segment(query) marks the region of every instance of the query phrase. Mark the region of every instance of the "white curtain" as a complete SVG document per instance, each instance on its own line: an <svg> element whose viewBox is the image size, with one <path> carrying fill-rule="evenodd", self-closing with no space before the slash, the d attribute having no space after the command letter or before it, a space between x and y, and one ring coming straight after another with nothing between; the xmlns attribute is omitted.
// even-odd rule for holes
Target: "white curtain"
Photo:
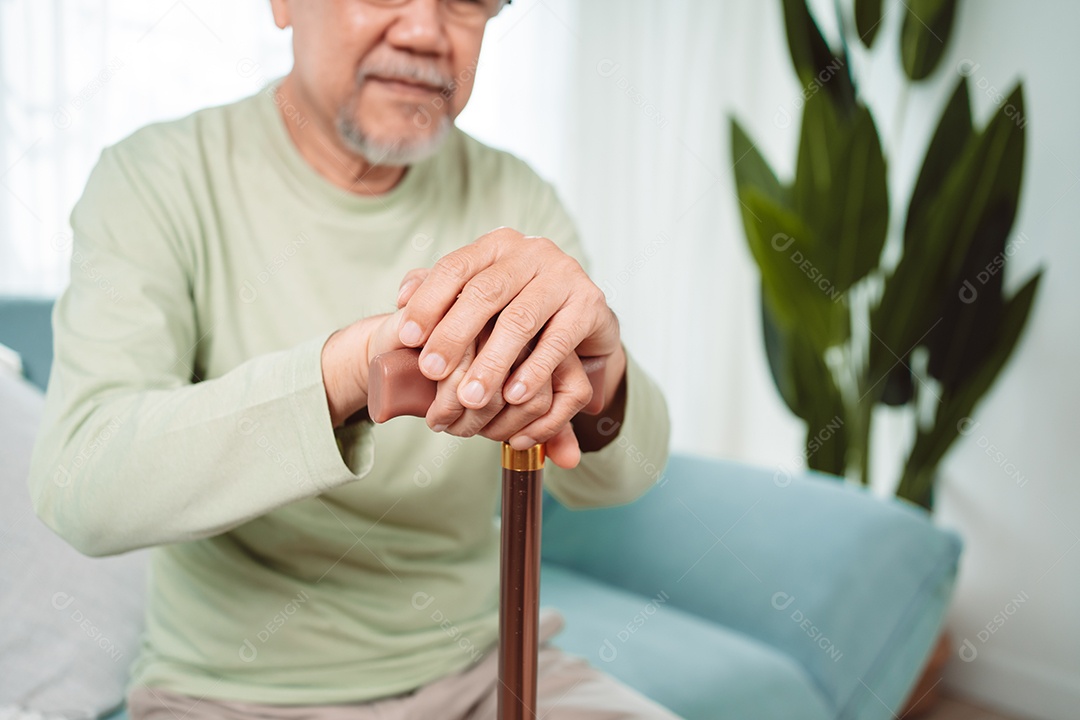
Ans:
<svg viewBox="0 0 1080 720"><path fill-rule="evenodd" d="M764 154L786 173L793 163L800 90L789 67L778 2L658 2L654 0L581 1L574 79L575 126L568 135L567 195L596 264L596 278L621 318L629 348L665 387L673 418L675 448L794 469L801 466L801 428L780 402L767 372L758 323L758 274L745 245L733 187L727 115L733 113L754 132Z"/></svg>
<svg viewBox="0 0 1080 720"><path fill-rule="evenodd" d="M268 2L215 2L211 0L0 0L0 292L55 294L66 284L70 246L69 213L102 149L150 122L182 116L201 107L222 103L256 91L263 82L287 71L291 64L288 33L279 32L272 23Z"/></svg>

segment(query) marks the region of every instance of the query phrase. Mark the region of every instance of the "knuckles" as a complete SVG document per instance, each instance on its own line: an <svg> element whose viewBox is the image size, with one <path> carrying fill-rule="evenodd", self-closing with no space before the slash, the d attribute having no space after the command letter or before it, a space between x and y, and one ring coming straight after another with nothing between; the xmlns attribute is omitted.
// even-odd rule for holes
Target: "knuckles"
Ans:
<svg viewBox="0 0 1080 720"><path fill-rule="evenodd" d="M500 313L498 322L519 338L531 339L538 331L541 325L540 312L533 306L520 301L509 305Z"/></svg>
<svg viewBox="0 0 1080 720"><path fill-rule="evenodd" d="M471 277L471 264L462 252L454 252L438 258L434 266L434 271L444 274L463 281Z"/></svg>
<svg viewBox="0 0 1080 720"><path fill-rule="evenodd" d="M474 277L467 282L463 290L463 296L474 303L487 308L495 306L501 307L506 296L510 289L510 283L500 273L485 273Z"/></svg>

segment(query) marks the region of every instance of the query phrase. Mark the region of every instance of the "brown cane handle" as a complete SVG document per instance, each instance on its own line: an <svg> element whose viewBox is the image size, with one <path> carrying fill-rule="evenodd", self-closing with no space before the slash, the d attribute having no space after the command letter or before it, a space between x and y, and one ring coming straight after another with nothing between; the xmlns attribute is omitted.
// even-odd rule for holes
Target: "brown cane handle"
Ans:
<svg viewBox="0 0 1080 720"><path fill-rule="evenodd" d="M409 416L424 417L435 398L437 384L423 375L419 368L419 351L414 349L402 349L381 354L375 357L370 365L368 395L368 413L373 422L382 423L397 416ZM586 408L586 412L598 413L603 405L605 357L582 358L583 366L593 390L593 399Z"/></svg>

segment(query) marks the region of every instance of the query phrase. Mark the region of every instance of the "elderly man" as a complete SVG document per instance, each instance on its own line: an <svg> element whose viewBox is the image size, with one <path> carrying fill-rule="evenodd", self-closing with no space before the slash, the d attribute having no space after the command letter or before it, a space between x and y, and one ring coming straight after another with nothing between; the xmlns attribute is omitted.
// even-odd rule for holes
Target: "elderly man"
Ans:
<svg viewBox="0 0 1080 720"><path fill-rule="evenodd" d="M493 519L498 487L496 438L522 448L546 441L554 464L545 482L556 499L575 508L628 503L650 487L667 454L668 421L661 393L622 349L618 321L584 271L574 227L552 189L515 157L481 145L452 125L468 99L486 22L501 10L502 0L272 0L275 23L293 30L294 68L284 79L251 98L143 129L103 153L72 216L78 262L54 315L56 357L31 478L36 508L43 520L85 554L105 555L153 545L144 645L133 669L128 708L132 718L492 718L496 701L498 529ZM671 718L671 713L548 642L563 624L556 610L541 618L538 713L545 718ZM368 364L375 354L404 347L421 348L421 371L439 386L429 415L374 427L366 413ZM578 357L606 356L608 372L602 398L594 398ZM515 362L529 342L535 343L520 367Z"/></svg>

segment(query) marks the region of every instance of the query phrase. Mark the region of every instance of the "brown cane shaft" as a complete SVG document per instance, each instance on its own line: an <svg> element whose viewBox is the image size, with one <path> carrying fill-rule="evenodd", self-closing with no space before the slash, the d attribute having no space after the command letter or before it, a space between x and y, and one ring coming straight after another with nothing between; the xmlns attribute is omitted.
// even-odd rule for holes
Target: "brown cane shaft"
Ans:
<svg viewBox="0 0 1080 720"><path fill-rule="evenodd" d="M503 452L502 515L500 580L498 720L533 720L536 716L537 687L538 627L539 605L543 445L524 451L515 451L504 443Z"/></svg>
<svg viewBox="0 0 1080 720"><path fill-rule="evenodd" d="M503 478L500 565L498 720L532 720L536 718L542 486L545 450L542 444L523 451L514 450L509 444L502 443ZM435 396L435 384L419 372L417 350L400 350L375 357L370 368L368 413L374 422L383 422L400 415L424 416ZM595 395L603 396L604 358L590 358L583 362Z"/></svg>

